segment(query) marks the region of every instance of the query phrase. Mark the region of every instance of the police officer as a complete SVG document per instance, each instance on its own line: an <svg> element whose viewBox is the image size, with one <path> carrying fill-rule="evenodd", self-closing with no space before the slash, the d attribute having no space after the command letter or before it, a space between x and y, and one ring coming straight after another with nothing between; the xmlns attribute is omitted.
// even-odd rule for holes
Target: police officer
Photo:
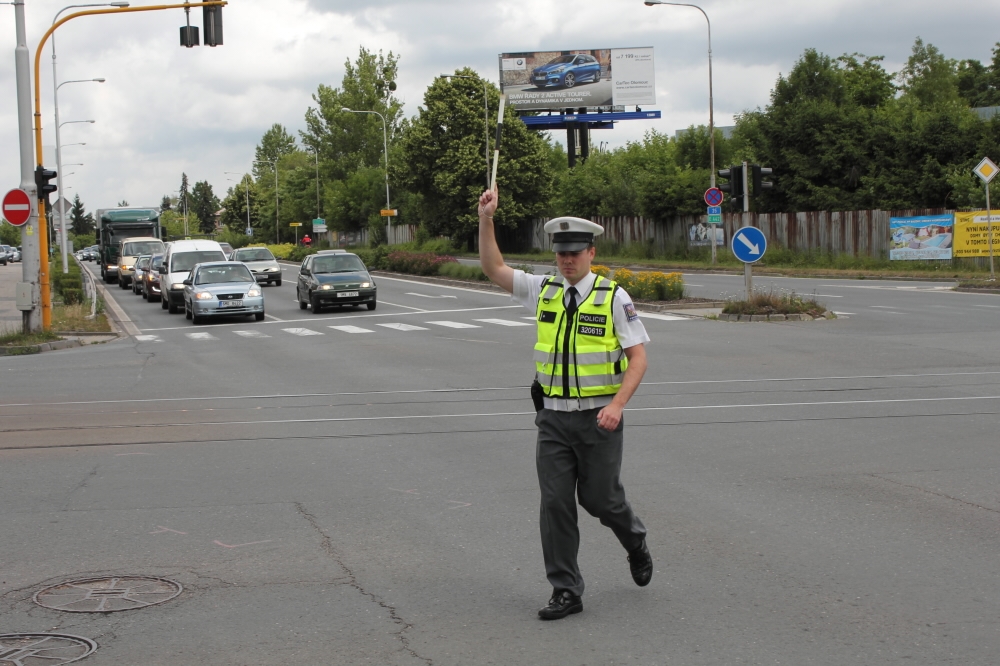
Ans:
<svg viewBox="0 0 1000 666"><path fill-rule="evenodd" d="M601 226L587 220L566 217L550 220L544 227L552 236L560 276L534 276L506 266L495 240L493 218L497 208L497 191L485 191L479 201L479 238L481 266L488 277L536 314L537 340L534 353L536 372L534 391L543 394L537 418L536 468L541 492L540 530L547 577L554 590L548 604L538 612L540 618L553 621L581 611L584 583L577 561L579 542L576 502L612 530L627 552L632 578L640 587L649 584L654 566L645 539L647 530L628 504L620 478L623 443L622 410L639 385L647 366L644 345L649 339L628 294L614 282L590 272L595 253L594 237L604 232Z"/></svg>

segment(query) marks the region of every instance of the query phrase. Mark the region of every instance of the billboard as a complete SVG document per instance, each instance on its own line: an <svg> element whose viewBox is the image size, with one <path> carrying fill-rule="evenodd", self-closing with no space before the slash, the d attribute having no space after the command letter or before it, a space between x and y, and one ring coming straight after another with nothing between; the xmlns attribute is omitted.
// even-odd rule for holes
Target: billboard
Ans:
<svg viewBox="0 0 1000 666"><path fill-rule="evenodd" d="M688 234L688 243L689 247L711 247L711 237L715 235L715 244L720 247L726 246L724 229L720 226L714 225L707 225L702 222L697 223L689 225Z"/></svg>
<svg viewBox="0 0 1000 666"><path fill-rule="evenodd" d="M944 215L890 218L890 235L889 260L952 260L955 231L955 219L952 214Z"/></svg>
<svg viewBox="0 0 1000 666"><path fill-rule="evenodd" d="M656 104L653 47L633 48L506 53L500 55L500 76L501 90L507 97L507 103L519 111L562 111L566 109L625 106L647 105Z"/></svg>
<svg viewBox="0 0 1000 666"><path fill-rule="evenodd" d="M984 257L990 254L989 247L990 231L988 227L987 215L985 211L961 212L955 214L955 257ZM992 212L992 237L994 254L1000 254L1000 215Z"/></svg>

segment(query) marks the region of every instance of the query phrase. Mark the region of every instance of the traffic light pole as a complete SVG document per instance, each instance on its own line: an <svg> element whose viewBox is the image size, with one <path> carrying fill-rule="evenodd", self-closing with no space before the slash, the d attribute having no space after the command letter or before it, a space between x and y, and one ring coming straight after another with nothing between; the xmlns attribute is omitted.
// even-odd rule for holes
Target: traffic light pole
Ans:
<svg viewBox="0 0 1000 666"><path fill-rule="evenodd" d="M82 11L70 14L54 23L44 34L37 45L34 60L34 126L36 159L39 170L43 165L40 86L40 59L45 44L54 31L65 23L78 17L85 16L153 11L172 9L188 9L192 7L222 7L228 4L227 0L210 0L206 2L134 7L120 7ZM36 197L38 209L36 218L38 225L37 231L39 264L37 273L40 293L42 329L49 330L51 326L51 296L49 288L48 231L45 216L45 201ZM19 37L19 46L23 32L23 0L15 1L15 9L20 12ZM20 66L18 80L19 116L21 103ZM22 149L22 182L24 178L23 167L24 157ZM25 99L30 98L30 90L25 92ZM24 233L31 235L31 229Z"/></svg>
<svg viewBox="0 0 1000 666"><path fill-rule="evenodd" d="M39 305L38 218L36 188L32 163L31 120L31 80L30 55L26 41L24 0L14 0L16 31L16 46L15 51L17 106L19 131L20 165L21 177L20 187L29 194L31 209L29 220L21 227L22 259L22 282L30 285L32 309L22 311L23 331L27 333L39 330L43 324Z"/></svg>

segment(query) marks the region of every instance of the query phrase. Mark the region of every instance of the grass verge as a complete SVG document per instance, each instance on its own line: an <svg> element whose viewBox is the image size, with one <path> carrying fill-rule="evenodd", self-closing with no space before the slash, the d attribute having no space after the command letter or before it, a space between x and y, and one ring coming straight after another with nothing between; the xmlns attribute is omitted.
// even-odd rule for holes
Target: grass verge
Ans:
<svg viewBox="0 0 1000 666"><path fill-rule="evenodd" d="M94 319L89 319L90 305L88 301L84 303L65 305L54 305L52 316L52 328L59 331L90 332L108 332L112 330L105 314L99 311Z"/></svg>
<svg viewBox="0 0 1000 666"><path fill-rule="evenodd" d="M60 337L50 332L43 331L34 333L24 333L18 330L5 329L0 332L0 346L5 347L15 347L35 345L55 341L60 339Z"/></svg>
<svg viewBox="0 0 1000 666"><path fill-rule="evenodd" d="M761 291L755 291L748 300L728 299L722 310L723 314L757 315L790 314L808 314L814 317L822 316L827 308L813 298L805 298L793 292L776 293L772 290L767 292Z"/></svg>

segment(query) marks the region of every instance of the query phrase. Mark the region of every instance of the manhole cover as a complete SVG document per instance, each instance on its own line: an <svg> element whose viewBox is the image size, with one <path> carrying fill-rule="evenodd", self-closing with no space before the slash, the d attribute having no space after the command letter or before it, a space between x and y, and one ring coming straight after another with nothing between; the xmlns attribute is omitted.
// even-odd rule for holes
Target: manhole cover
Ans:
<svg viewBox="0 0 1000 666"><path fill-rule="evenodd" d="M98 648L97 644L89 639L71 635L39 633L20 633L18 634L0 634L0 666L57 666L74 662L90 655Z"/></svg>
<svg viewBox="0 0 1000 666"><path fill-rule="evenodd" d="M34 595L34 601L41 606L59 611L84 613L95 612L112 612L137 609L165 602L179 595L183 588L179 583L167 579L150 577L123 576L86 579L64 583L41 590Z"/></svg>

